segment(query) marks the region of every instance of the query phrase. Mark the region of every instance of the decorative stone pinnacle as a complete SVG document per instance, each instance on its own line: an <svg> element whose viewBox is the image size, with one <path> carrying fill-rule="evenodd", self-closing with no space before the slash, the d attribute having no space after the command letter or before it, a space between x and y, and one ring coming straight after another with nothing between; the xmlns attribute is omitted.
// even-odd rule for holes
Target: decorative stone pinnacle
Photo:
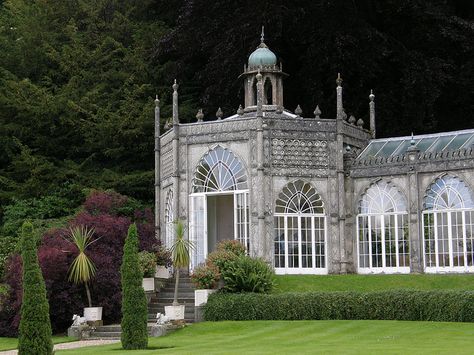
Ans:
<svg viewBox="0 0 474 355"><path fill-rule="evenodd" d="M263 77L260 72L260 70L259 68L257 75L256 74L256 79L259 81L261 81Z"/></svg>
<svg viewBox="0 0 474 355"><path fill-rule="evenodd" d="M156 95L155 102L155 106L158 107L160 102L160 99L159 101L158 95Z"/></svg>
<svg viewBox="0 0 474 355"><path fill-rule="evenodd" d="M302 113L303 113L301 108L299 104L298 104L294 112L298 117L301 117Z"/></svg>
<svg viewBox="0 0 474 355"><path fill-rule="evenodd" d="M413 146L416 144L416 140L415 142L414 137L413 131L411 134L411 138L410 145Z"/></svg>
<svg viewBox="0 0 474 355"><path fill-rule="evenodd" d="M320 119L321 111L319 107L319 105L317 105L314 111L314 114L316 119Z"/></svg>
<svg viewBox="0 0 474 355"><path fill-rule="evenodd" d="M174 83L172 87L175 92L178 90L179 86L177 83L177 81L178 80L174 79Z"/></svg>
<svg viewBox="0 0 474 355"><path fill-rule="evenodd" d="M340 87L342 83L343 80L342 79L340 75L340 74L339 72L336 80L336 83L339 88Z"/></svg>
<svg viewBox="0 0 474 355"><path fill-rule="evenodd" d="M369 97L370 101L374 101L375 95L374 96L373 91L371 88Z"/></svg>
<svg viewBox="0 0 474 355"><path fill-rule="evenodd" d="M204 115L202 109L199 109L196 115L196 118L198 122L202 122L203 120Z"/></svg>
<svg viewBox="0 0 474 355"><path fill-rule="evenodd" d="M216 116L218 120L221 120L223 116L223 112L220 107L219 107L216 113Z"/></svg>
<svg viewBox="0 0 474 355"><path fill-rule="evenodd" d="M357 121L357 125L359 128L363 128L364 122L360 117Z"/></svg>
<svg viewBox="0 0 474 355"><path fill-rule="evenodd" d="M237 113L240 117L241 116L245 113L244 112L242 105L239 105L238 110L237 108Z"/></svg>
<svg viewBox="0 0 474 355"><path fill-rule="evenodd" d="M351 150L351 147L348 145L346 145L345 149L348 154Z"/></svg>
<svg viewBox="0 0 474 355"><path fill-rule="evenodd" d="M264 26L262 26L261 37L261 43L265 42L264 41Z"/></svg>
<svg viewBox="0 0 474 355"><path fill-rule="evenodd" d="M352 114L349 118L348 122L353 125L356 123L356 119Z"/></svg>
<svg viewBox="0 0 474 355"><path fill-rule="evenodd" d="M347 115L343 107L342 112L342 118L343 120L347 120Z"/></svg>

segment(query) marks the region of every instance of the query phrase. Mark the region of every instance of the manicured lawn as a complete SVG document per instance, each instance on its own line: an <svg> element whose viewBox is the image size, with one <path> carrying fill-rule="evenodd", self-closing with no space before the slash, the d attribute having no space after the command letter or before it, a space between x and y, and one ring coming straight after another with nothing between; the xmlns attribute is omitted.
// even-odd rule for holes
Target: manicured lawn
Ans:
<svg viewBox="0 0 474 355"><path fill-rule="evenodd" d="M18 344L18 339L16 338L10 338L0 337L0 351L15 349L17 348ZM64 336L53 336L53 342L54 344L74 341L77 339Z"/></svg>
<svg viewBox="0 0 474 355"><path fill-rule="evenodd" d="M404 322L400 321L251 321L247 322L207 322L195 324L164 337L158 338L150 338L149 343L150 349L138 351L122 351L120 343L105 346L84 348L57 352L64 355L83 354L184 354L246 354L312 354L316 353L339 354L398 354L402 353L423 354L443 353L472 354L472 339L474 335L474 324L467 323Z"/></svg>
<svg viewBox="0 0 474 355"><path fill-rule="evenodd" d="M298 292L321 291L378 291L390 289L417 289L421 290L442 289L455 289L474 290L474 275L468 275L465 274L461 275L326 275L322 276L312 275L281 275L275 276L275 280L276 286L274 292Z"/></svg>

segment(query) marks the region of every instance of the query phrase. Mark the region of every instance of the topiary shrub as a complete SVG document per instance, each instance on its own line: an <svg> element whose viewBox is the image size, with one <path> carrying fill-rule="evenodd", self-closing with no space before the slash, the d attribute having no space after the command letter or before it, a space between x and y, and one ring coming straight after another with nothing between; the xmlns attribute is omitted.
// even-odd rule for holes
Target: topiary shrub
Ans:
<svg viewBox="0 0 474 355"><path fill-rule="evenodd" d="M24 355L28 354L35 355L48 355L53 353L52 333L50 321L48 301L46 297L46 289L45 285L38 261L36 245L36 239L33 234L33 227L31 223L25 222L22 227L21 238L23 270L23 294L21 310L21 319L19 327L19 354Z"/></svg>
<svg viewBox="0 0 474 355"><path fill-rule="evenodd" d="M138 237L136 225L132 224L129 228L124 247L123 258L121 269L122 291L122 320L121 325L122 329L121 340L123 349L131 350L132 349L146 349L148 344L147 319L147 302L145 292L142 286L142 281L143 275L139 267L138 244Z"/></svg>
<svg viewBox="0 0 474 355"><path fill-rule="evenodd" d="M241 292L248 292L263 293L271 291L274 284L273 280L274 272L264 260L259 258L252 258L246 255L242 255L226 264L226 266L222 271L222 276L224 280L224 290L228 292L238 293Z"/></svg>
<svg viewBox="0 0 474 355"><path fill-rule="evenodd" d="M191 276L191 279L198 289L212 289L216 288L218 282L221 276L219 270L215 265L211 264L202 264L195 268Z"/></svg>

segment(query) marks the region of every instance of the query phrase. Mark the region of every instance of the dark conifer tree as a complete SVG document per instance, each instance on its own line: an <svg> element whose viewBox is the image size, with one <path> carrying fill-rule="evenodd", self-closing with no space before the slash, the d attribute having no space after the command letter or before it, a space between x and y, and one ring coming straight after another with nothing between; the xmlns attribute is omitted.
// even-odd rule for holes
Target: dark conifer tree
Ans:
<svg viewBox="0 0 474 355"><path fill-rule="evenodd" d="M138 249L139 244L136 224L132 224L129 228L127 237L125 241L123 259L121 268L122 286L122 323L121 321L122 331L121 340L123 348L128 350L135 349L145 349L148 344L147 321L147 302L144 290L142 286L142 280L143 276L139 268Z"/></svg>
<svg viewBox="0 0 474 355"><path fill-rule="evenodd" d="M22 227L21 236L21 241L23 268L23 296L21 310L21 319L19 329L19 354L24 355L48 355L53 353L52 333L49 312L49 306L46 294L46 289L43 277L38 261L36 243L36 239L33 233L33 225L29 222L25 222Z"/></svg>

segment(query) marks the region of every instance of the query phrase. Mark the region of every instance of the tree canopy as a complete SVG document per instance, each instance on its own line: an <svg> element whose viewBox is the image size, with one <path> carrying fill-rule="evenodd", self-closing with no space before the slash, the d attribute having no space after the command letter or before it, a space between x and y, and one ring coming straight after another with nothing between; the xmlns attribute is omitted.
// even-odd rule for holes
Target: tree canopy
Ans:
<svg viewBox="0 0 474 355"><path fill-rule="evenodd" d="M163 124L170 115L171 83L176 77L180 85L180 118L186 122L193 121L197 109L202 107L209 120L220 106L226 115L233 114L243 99L243 85L238 77L249 55L259 43L260 26L265 25L266 42L277 55L289 77L285 81L285 107L293 110L299 103L308 117L319 104L325 118L335 117L335 78L339 71L344 79L344 104L347 113L368 121L368 93L373 88L376 96L377 131L380 136L433 132L474 127L474 105L474 4L468 0L390 0L382 2L374 0L353 1L343 0L256 1L251 2L188 0L157 1L89 0L45 1L5 0L0 3L0 156L0 206L6 206L16 199L40 198L45 195L72 196L85 187L113 189L144 201L153 199L153 98L158 93L162 104Z"/></svg>

